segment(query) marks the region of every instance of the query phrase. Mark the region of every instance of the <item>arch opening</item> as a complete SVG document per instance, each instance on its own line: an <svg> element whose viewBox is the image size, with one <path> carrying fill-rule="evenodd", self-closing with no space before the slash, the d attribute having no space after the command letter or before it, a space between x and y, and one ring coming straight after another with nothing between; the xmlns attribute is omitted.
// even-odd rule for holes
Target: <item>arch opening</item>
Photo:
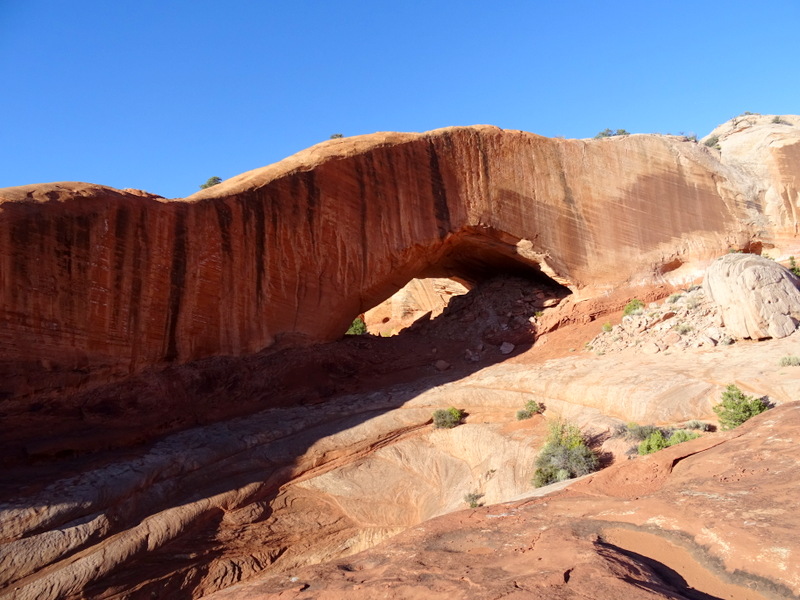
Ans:
<svg viewBox="0 0 800 600"><path fill-rule="evenodd" d="M469 300L461 300L461 295L480 294L481 313L497 313L491 305L496 302L498 310L502 305L507 319L515 318L517 326L522 317L532 323L532 318L543 311L560 303L571 291L568 287L544 272L542 261L530 249L530 243L497 231L486 228L466 230L448 237L428 261L417 269L401 288L395 283L387 298L373 304L362 314L369 333L386 337L400 332L413 325L447 316L448 310L455 310ZM506 306L510 301L514 306ZM510 292L509 285L515 289Z"/></svg>

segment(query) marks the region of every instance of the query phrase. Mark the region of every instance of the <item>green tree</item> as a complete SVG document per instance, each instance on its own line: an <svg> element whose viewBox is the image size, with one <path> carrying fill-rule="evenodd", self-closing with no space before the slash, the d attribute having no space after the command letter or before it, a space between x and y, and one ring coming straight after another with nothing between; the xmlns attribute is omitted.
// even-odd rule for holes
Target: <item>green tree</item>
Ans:
<svg viewBox="0 0 800 600"><path fill-rule="evenodd" d="M218 176L214 176L209 178L206 182L200 185L200 189L206 189L212 187L221 183L222 179Z"/></svg>
<svg viewBox="0 0 800 600"><path fill-rule="evenodd" d="M722 430L729 430L737 427L754 416L769 409L762 399L746 396L735 384L730 384L726 388L721 397L721 403L713 407L714 411L718 416Z"/></svg>
<svg viewBox="0 0 800 600"><path fill-rule="evenodd" d="M344 137L342 133L335 133L330 136L330 139L339 139Z"/></svg>

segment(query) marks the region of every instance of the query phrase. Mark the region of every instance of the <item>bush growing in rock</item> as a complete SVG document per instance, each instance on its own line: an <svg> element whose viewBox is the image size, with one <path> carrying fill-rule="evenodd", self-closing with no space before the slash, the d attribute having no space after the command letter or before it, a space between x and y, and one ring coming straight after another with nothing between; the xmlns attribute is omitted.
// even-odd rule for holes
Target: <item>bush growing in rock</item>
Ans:
<svg viewBox="0 0 800 600"><path fill-rule="evenodd" d="M625 438L630 440L641 441L645 440L653 434L660 431L660 429L652 425L640 425L634 422L630 422L625 425L622 432Z"/></svg>
<svg viewBox="0 0 800 600"><path fill-rule="evenodd" d="M516 412L516 416L517 420L523 420L532 418L536 414L541 414L544 410L544 405L534 400L529 400L526 404L524 408Z"/></svg>
<svg viewBox="0 0 800 600"><path fill-rule="evenodd" d="M637 299L633 299L628 302L624 308L623 314L627 316L635 313L643 309L644 305L643 301Z"/></svg>
<svg viewBox="0 0 800 600"><path fill-rule="evenodd" d="M702 421L698 420L690 420L684 424L684 428L691 430L710 431L711 429L711 425Z"/></svg>
<svg viewBox="0 0 800 600"><path fill-rule="evenodd" d="M657 430L640 443L638 447L638 453L641 455L651 454L667 447L670 447L700 437L698 433L692 432L685 430L678 430L673 432L667 439L661 430Z"/></svg>
<svg viewBox="0 0 800 600"><path fill-rule="evenodd" d="M356 317L348 329L345 335L362 335L367 333L366 325L363 319L359 316L360 317Z"/></svg>
<svg viewBox="0 0 800 600"><path fill-rule="evenodd" d="M781 358L779 364L781 367L792 366L800 366L800 357L791 355L789 356L785 356Z"/></svg>
<svg viewBox="0 0 800 600"><path fill-rule="evenodd" d="M478 508L483 504L478 501L485 495L477 492L473 492L471 493L465 494L463 498L464 502L468 504L470 508Z"/></svg>
<svg viewBox="0 0 800 600"><path fill-rule="evenodd" d="M536 469L532 481L534 487L540 487L553 483L584 475L597 470L599 462L595 453L587 446L582 434L576 426L559 421L550 424L548 437L545 445L540 452L535 462Z"/></svg>
<svg viewBox="0 0 800 600"><path fill-rule="evenodd" d="M714 411L718 416L722 430L729 430L737 427L754 416L763 412L769 408L762 399L745 395L735 384L729 384L726 389L722 394L721 403L713 407Z"/></svg>
<svg viewBox="0 0 800 600"><path fill-rule="evenodd" d="M681 429L673 432L667 440L667 446L672 446L701 437L698 433L685 430Z"/></svg>
<svg viewBox="0 0 800 600"><path fill-rule="evenodd" d="M459 424L463 418L464 414L462 411L453 407L436 410L433 414L433 420L434 428L452 428Z"/></svg>
<svg viewBox="0 0 800 600"><path fill-rule="evenodd" d="M638 453L641 455L651 454L667 447L667 441L663 434L660 430L657 430L652 433L639 444L638 449Z"/></svg>

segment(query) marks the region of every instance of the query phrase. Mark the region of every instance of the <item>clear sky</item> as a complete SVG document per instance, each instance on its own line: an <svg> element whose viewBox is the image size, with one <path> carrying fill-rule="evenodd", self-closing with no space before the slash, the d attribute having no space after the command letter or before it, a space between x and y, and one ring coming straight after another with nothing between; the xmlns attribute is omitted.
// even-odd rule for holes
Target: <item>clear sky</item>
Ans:
<svg viewBox="0 0 800 600"><path fill-rule="evenodd" d="M422 131L450 125L490 124L552 136L589 137L606 128L623 128L631 132L694 133L703 136L720 123L745 111L773 114L800 113L800 1L678 0L497 0L493 2L434 0L286 0L0 0L0 115L0 187L67 180L143 189L169 197L190 196L209 176L227 177L277 161L340 132L347 136L382 131Z"/></svg>

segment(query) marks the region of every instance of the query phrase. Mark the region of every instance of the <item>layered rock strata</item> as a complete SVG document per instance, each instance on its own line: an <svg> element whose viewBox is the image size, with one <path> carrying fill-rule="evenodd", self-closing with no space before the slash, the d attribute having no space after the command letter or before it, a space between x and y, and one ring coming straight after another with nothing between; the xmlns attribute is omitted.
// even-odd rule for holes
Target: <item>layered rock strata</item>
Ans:
<svg viewBox="0 0 800 600"><path fill-rule="evenodd" d="M773 160L767 174L744 172L739 164L720 162L717 151L674 136L636 135L600 140L560 140L487 126L442 129L422 134L385 133L327 141L276 164L244 174L182 200L171 201L141 193L78 183L47 184L3 189L0 200L0 397L86 384L89 375L108 380L156 364L186 361L212 355L249 353L280 341L329 340L341 335L356 315L381 302L415 276L453 276L476 282L489 272L518 270L583 291L651 281L663 277L692 278L705 261L730 248L794 235L796 192L792 185L799 129L787 125L779 159ZM783 204L763 190L777 189Z"/></svg>

